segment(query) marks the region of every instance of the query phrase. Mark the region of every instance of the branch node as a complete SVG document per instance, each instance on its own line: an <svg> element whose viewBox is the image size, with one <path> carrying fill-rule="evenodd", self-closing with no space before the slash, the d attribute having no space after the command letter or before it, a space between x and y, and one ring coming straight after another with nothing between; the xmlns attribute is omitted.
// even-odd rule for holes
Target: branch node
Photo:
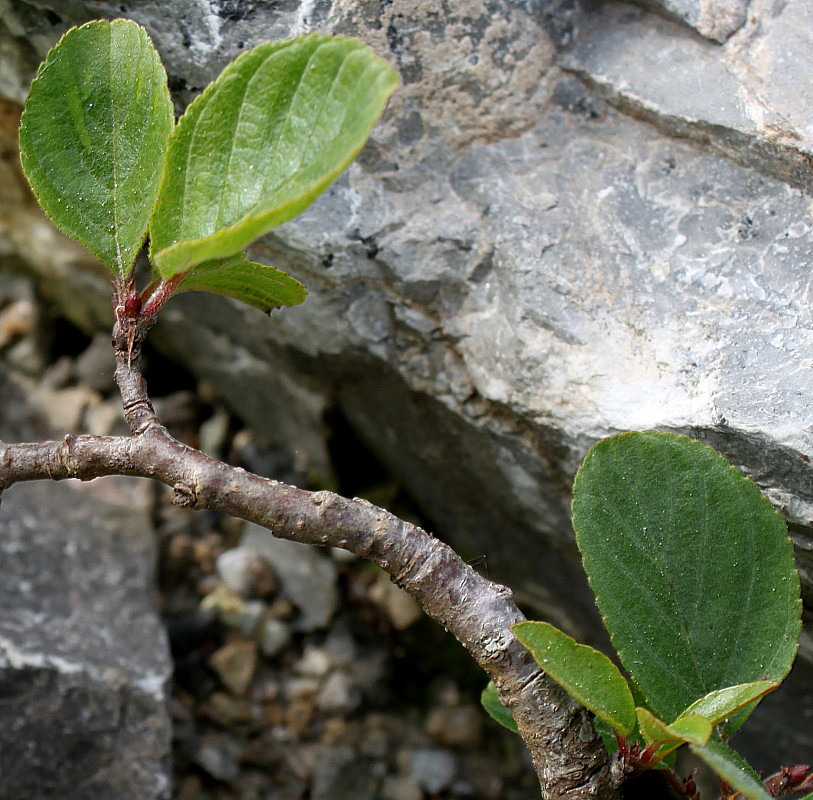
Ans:
<svg viewBox="0 0 813 800"><path fill-rule="evenodd" d="M72 456L73 449L77 441L77 437L71 434L67 434L55 450L54 455L55 465L59 467L64 474L64 477L72 477L77 473L79 466ZM58 479L60 475L55 475L47 465L46 470L52 479Z"/></svg>
<svg viewBox="0 0 813 800"><path fill-rule="evenodd" d="M172 504L182 508L200 508L198 495L192 486L182 482L174 483L171 500Z"/></svg>

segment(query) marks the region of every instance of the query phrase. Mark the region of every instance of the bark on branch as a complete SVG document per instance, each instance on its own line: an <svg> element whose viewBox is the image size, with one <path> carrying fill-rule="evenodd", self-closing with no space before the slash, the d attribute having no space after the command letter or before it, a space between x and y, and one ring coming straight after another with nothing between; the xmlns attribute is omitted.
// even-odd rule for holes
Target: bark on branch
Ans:
<svg viewBox="0 0 813 800"><path fill-rule="evenodd" d="M531 752L544 797L553 800L616 800L619 796L605 750L584 708L546 677L509 629L524 618L515 604L510 590L480 576L446 544L386 511L360 499L350 500L326 491L311 492L254 475L211 458L175 440L156 419L140 370L140 345L148 326L143 319L128 316L119 302L114 339L117 363L116 376L122 393L126 418L134 435L130 437L68 436L62 441L20 444L0 443L0 492L16 482L44 479L91 479L107 475L126 475L152 478L173 487L173 502L183 507L212 509L265 526L278 537L312 545L341 547L378 565L421 604L424 610L460 641L497 686Z"/></svg>
<svg viewBox="0 0 813 800"><path fill-rule="evenodd" d="M380 566L392 576L394 581L417 599L428 614L453 634L497 685L531 751L544 796L552 800L562 798L606 800L616 797L603 745L598 740L584 709L544 676L526 650L514 638L509 627L525 618L515 605L510 590L480 576L448 546L419 528L361 499L350 500L326 491L311 492L260 477L218 461L175 440L157 422L135 437L68 436L62 441L0 445L0 489L21 481L75 478L82 480L113 474L154 478L174 488L174 502L183 507L214 509L264 526L281 538L314 545L341 547Z"/></svg>

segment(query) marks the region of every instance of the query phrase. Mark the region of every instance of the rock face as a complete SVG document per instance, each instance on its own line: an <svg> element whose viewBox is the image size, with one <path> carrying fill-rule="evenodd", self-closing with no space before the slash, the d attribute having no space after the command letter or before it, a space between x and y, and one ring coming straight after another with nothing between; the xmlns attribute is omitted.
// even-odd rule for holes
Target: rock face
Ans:
<svg viewBox="0 0 813 800"><path fill-rule="evenodd" d="M70 800L122 797L156 800L170 797L170 726L166 705L171 665L163 631L154 609L152 586L153 543L148 514L137 507L139 488L106 478L87 487L64 484L23 484L5 492L0 519L0 714L4 720L0 734L0 799L61 797ZM14 385L0 372L0 439L9 440L31 439L34 433L18 413L26 402Z"/></svg>
<svg viewBox="0 0 813 800"><path fill-rule="evenodd" d="M808 602L813 598L813 527L810 268L813 230L807 189L813 176L813 85L809 80L813 11L810 4L760 0L649 0L640 6L516 0L369 3L362 0L240 3L206 0L120 4L63 0L18 1L1 7L0 92L18 103L33 65L66 26L100 15L132 17L147 27L164 57L179 104L188 101L232 56L262 40L315 29L359 35L399 69L404 83L358 161L308 212L258 243L253 254L300 277L312 290L307 303L268 319L214 297L174 299L154 340L210 383L261 435L294 451L306 469L328 470L323 414L337 407L372 451L407 486L436 526L468 558L486 554L490 576L506 582L547 617L588 639L596 636L597 622L568 527L569 484L589 444L613 432L654 427L691 433L708 441L754 477L791 522ZM31 231L53 238L20 190L0 224L0 248L38 276L62 311L90 330L104 317L105 282L68 267L82 259L70 245L39 247ZM802 758L813 737L810 719L771 739L787 759ZM810 638L804 639L800 671L810 666ZM800 692L813 692L813 683L799 679Z"/></svg>

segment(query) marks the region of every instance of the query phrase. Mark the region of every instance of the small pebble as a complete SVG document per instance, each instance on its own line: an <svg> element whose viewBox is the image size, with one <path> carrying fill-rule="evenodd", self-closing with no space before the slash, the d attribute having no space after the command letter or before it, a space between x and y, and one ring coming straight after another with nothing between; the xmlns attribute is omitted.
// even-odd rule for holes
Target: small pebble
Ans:
<svg viewBox="0 0 813 800"><path fill-rule="evenodd" d="M386 776L383 781L380 792L382 800L422 800L423 796L423 792L419 784L411 777L397 775L399 776Z"/></svg>
<svg viewBox="0 0 813 800"><path fill-rule="evenodd" d="M199 432L199 450L215 458L221 458L225 447L231 422L230 416L224 411L217 411L207 420L200 425Z"/></svg>
<svg viewBox="0 0 813 800"><path fill-rule="evenodd" d="M262 623L259 634L259 648L265 657L271 659L280 654L288 645L291 639L291 634L287 625L279 619L271 618L266 618Z"/></svg>
<svg viewBox="0 0 813 800"><path fill-rule="evenodd" d="M34 332L36 325L36 308L29 300L18 300L0 310L0 350L14 340Z"/></svg>
<svg viewBox="0 0 813 800"><path fill-rule="evenodd" d="M281 594L295 606L299 613L291 622L293 630L300 632L308 632L328 627L338 606L337 568L334 562L312 547L295 542L277 539L269 531L249 522L244 529L242 544L259 553L271 564L279 578L281 586Z"/></svg>
<svg viewBox="0 0 813 800"><path fill-rule="evenodd" d="M197 775L193 774L187 776L183 781L177 795L177 800L197 800L201 796L202 786L201 778Z"/></svg>
<svg viewBox="0 0 813 800"><path fill-rule="evenodd" d="M465 746L477 744L481 740L483 715L481 710L472 705L461 705L452 707L437 707L430 712L427 719L427 730L438 743L448 746Z"/></svg>
<svg viewBox="0 0 813 800"><path fill-rule="evenodd" d="M317 678L311 677L294 677L287 681L286 686L286 692L288 697L293 700L305 698L312 699L319 690L320 682Z"/></svg>
<svg viewBox="0 0 813 800"><path fill-rule="evenodd" d="M326 675L330 670L332 665L330 657L324 649L318 647L310 646L306 648L303 656L295 666L295 671L300 675L310 677L320 678Z"/></svg>
<svg viewBox="0 0 813 800"><path fill-rule="evenodd" d="M99 399L97 395L85 387L77 386L54 391L39 387L32 393L42 409L48 421L50 428L59 433L75 433L82 428L82 421L85 410L90 403Z"/></svg>
<svg viewBox="0 0 813 800"><path fill-rule="evenodd" d="M350 714L361 705L362 697L360 689L354 684L348 673L341 670L334 670L325 679L316 698L316 705L319 710L329 714Z"/></svg>
<svg viewBox="0 0 813 800"><path fill-rule="evenodd" d="M450 786L456 777L457 767L455 759L452 755L444 750L433 748L420 748L415 750L412 756L410 768L410 775L423 789L431 794L437 794Z"/></svg>
<svg viewBox="0 0 813 800"><path fill-rule="evenodd" d="M423 616L423 612L416 600L391 581L388 575L381 574L369 590L369 598L384 611L396 630L404 630L414 624Z"/></svg>
<svg viewBox="0 0 813 800"><path fill-rule="evenodd" d="M253 722L254 716L251 706L245 699L234 696L225 692L214 692L199 708L199 714L215 722L223 728L229 728L234 725L243 725Z"/></svg>
<svg viewBox="0 0 813 800"><path fill-rule="evenodd" d="M266 560L255 551L247 547L237 547L224 551L217 559L217 572L224 584L237 593L244 597L251 598L267 598L273 595L277 589L277 580L273 570Z"/></svg>
<svg viewBox="0 0 813 800"><path fill-rule="evenodd" d="M202 744L195 755L194 761L213 778L227 783L233 781L238 777L240 769L234 753L232 752L235 748L228 747L228 742L218 739L213 741Z"/></svg>
<svg viewBox="0 0 813 800"><path fill-rule="evenodd" d="M74 362L74 370L78 381L103 394L108 394L116 391L116 385L114 377L115 361L109 333L96 333L90 343Z"/></svg>
<svg viewBox="0 0 813 800"><path fill-rule="evenodd" d="M238 696L245 694L253 677L257 662L257 652L254 642L246 640L236 640L225 645L214 653L209 660L209 665L217 674L222 684L234 694Z"/></svg>
<svg viewBox="0 0 813 800"><path fill-rule="evenodd" d="M267 610L267 606L261 600L246 600L239 609L231 610L223 609L218 616L223 624L242 633L248 637L253 637L258 630Z"/></svg>

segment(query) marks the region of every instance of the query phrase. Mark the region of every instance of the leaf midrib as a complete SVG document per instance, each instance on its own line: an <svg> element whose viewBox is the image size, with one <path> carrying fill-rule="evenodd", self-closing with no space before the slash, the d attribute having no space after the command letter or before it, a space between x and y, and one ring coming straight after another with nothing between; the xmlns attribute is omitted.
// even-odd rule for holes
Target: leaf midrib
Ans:
<svg viewBox="0 0 813 800"><path fill-rule="evenodd" d="M112 157L113 185L112 198L113 204L114 238L116 250L117 268L120 276L124 274L123 260L121 251L120 230L119 222L120 218L118 160L118 119L114 109L113 96L113 33L115 22L107 26L108 36L108 57L107 61L108 71L108 91L110 99L111 129Z"/></svg>

